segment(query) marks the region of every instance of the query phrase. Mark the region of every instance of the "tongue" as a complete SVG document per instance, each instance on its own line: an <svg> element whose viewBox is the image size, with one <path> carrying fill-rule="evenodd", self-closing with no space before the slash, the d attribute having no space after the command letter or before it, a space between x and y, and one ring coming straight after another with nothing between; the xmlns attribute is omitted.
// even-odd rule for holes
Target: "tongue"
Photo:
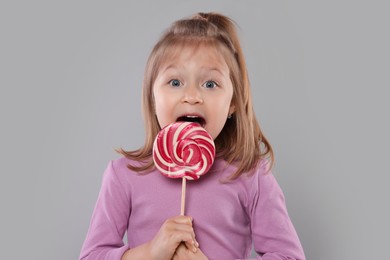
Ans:
<svg viewBox="0 0 390 260"><path fill-rule="evenodd" d="M202 124L204 121L202 118L198 117L187 117L186 116L178 118L178 121L194 122L198 123L202 125Z"/></svg>

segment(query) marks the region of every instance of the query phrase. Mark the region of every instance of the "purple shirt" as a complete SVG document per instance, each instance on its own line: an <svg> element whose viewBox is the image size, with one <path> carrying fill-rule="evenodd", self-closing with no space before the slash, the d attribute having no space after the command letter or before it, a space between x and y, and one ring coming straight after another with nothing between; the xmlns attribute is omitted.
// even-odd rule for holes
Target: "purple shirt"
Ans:
<svg viewBox="0 0 390 260"><path fill-rule="evenodd" d="M235 168L221 159L217 159L209 172L196 181L187 181L186 202L186 215L193 217L193 224L197 240L203 253L211 259L221 260L230 259L249 259L253 243L258 259L266 260L281 259L304 259L304 253L298 237L288 215L283 194L280 188L271 172L266 173L266 161L262 162L252 176L243 175L234 181L226 183L220 183L233 173ZM172 179L162 176L157 170L145 175L140 175L129 170L126 165L131 162L123 157L110 162L104 174L102 185L92 217L88 233L80 254L80 259L119 259L128 248L132 248L152 240L165 220L171 217L180 215L181 179ZM124 245L122 240L127 230L128 245Z"/></svg>

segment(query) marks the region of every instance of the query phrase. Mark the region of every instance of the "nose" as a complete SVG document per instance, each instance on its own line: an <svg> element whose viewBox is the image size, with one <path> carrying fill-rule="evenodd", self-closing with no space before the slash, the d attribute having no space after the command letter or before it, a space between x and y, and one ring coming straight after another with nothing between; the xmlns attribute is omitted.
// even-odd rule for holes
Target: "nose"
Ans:
<svg viewBox="0 0 390 260"><path fill-rule="evenodd" d="M203 104L203 100L201 92L199 88L195 85L189 85L191 86L186 86L184 91L182 101L183 103L194 104Z"/></svg>

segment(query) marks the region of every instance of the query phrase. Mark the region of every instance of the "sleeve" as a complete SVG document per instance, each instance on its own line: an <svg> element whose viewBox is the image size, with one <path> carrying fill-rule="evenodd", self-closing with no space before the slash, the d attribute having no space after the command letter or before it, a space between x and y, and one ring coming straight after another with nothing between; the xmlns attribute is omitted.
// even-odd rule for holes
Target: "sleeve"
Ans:
<svg viewBox="0 0 390 260"><path fill-rule="evenodd" d="M127 228L128 219L131 209L130 199L126 192L115 171L113 166L113 162L111 161L104 173L101 187L91 220L88 232L80 253L79 259L86 260L109 260L120 260L125 251L129 248L123 242L123 237Z"/></svg>
<svg viewBox="0 0 390 260"><path fill-rule="evenodd" d="M304 252L295 229L288 215L284 196L282 191L271 171L266 172L267 164L263 164L261 168L255 175L256 181L252 182L251 201L249 212L251 220L252 239L258 260L305 260Z"/></svg>

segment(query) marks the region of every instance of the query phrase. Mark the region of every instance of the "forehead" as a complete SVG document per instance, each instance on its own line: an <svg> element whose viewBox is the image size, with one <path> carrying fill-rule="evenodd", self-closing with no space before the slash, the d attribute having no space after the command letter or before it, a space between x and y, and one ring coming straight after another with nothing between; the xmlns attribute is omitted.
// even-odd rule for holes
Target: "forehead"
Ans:
<svg viewBox="0 0 390 260"><path fill-rule="evenodd" d="M218 67L224 69L230 70L227 61L229 53L226 49L218 44L207 41L207 42L196 41L190 42L180 42L167 46L162 55L159 63L158 70L162 70L173 65L177 62L186 62L191 60L195 55L199 58L203 59L207 62L209 62L211 67Z"/></svg>

